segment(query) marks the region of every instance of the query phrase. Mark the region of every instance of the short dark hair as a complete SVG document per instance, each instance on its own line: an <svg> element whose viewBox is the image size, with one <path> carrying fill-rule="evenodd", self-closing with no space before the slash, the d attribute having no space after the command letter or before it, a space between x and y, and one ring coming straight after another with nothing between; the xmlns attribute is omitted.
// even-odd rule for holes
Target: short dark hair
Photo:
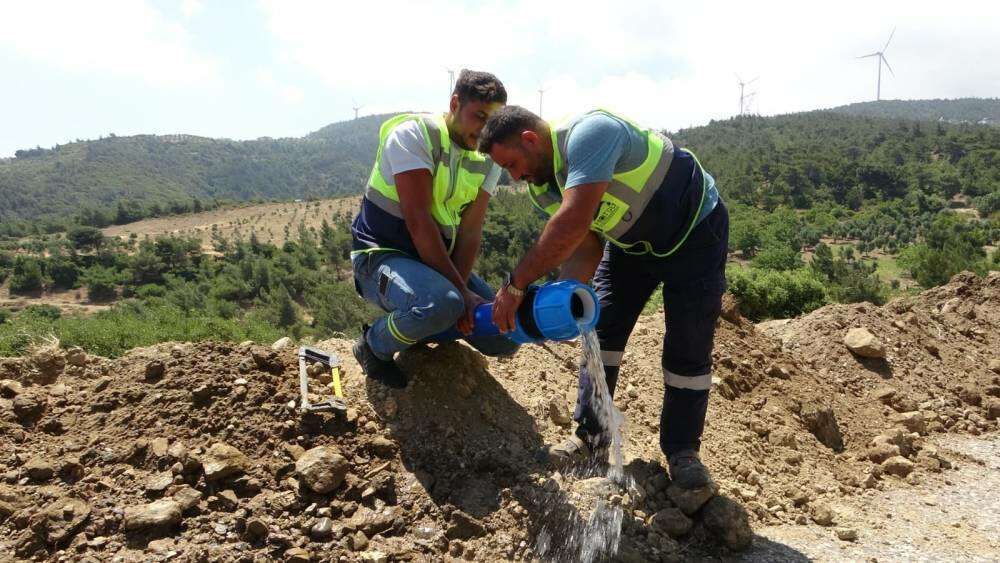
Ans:
<svg viewBox="0 0 1000 563"><path fill-rule="evenodd" d="M458 95L459 103L463 104L469 101L506 104L507 98L506 89L497 77L491 73L461 69L452 94Z"/></svg>
<svg viewBox="0 0 1000 563"><path fill-rule="evenodd" d="M523 107L515 105L508 105L495 111L487 121L480 134L478 148L481 153L488 154L495 143L504 143L526 130L540 132L544 123L541 118Z"/></svg>

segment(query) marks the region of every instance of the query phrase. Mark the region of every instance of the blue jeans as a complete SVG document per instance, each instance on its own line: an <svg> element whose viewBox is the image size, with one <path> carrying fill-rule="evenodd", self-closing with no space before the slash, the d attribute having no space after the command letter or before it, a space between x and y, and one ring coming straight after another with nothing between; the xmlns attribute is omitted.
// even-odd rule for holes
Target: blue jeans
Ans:
<svg viewBox="0 0 1000 563"><path fill-rule="evenodd" d="M377 356L386 360L416 343L425 341L444 342L463 338L483 354L490 356L509 356L516 352L520 346L502 335L485 337L464 337L454 325L466 310L461 292L446 278L429 266L405 254L397 252L375 252L355 255L352 259L356 287L364 299L378 306L389 314L375 321L367 334L367 341ZM495 294L491 287L473 272L468 281L468 288L488 301L494 301Z"/></svg>

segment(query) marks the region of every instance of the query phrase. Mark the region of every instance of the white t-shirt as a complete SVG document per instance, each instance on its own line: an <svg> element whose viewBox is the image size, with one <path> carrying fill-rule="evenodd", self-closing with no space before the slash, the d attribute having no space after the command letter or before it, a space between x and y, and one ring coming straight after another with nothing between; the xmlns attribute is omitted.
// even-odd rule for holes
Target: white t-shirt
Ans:
<svg viewBox="0 0 1000 563"><path fill-rule="evenodd" d="M397 125L388 136L384 145L380 165L380 171L382 175L390 184L394 183L393 178L396 174L418 169L426 169L434 173L434 163L428 147L424 131L417 120L410 120ZM481 187L492 196L496 194L496 188L501 172L499 166L491 162L491 166ZM455 178L463 150L451 150L449 166L451 171L451 177ZM461 148L452 144L455 149Z"/></svg>

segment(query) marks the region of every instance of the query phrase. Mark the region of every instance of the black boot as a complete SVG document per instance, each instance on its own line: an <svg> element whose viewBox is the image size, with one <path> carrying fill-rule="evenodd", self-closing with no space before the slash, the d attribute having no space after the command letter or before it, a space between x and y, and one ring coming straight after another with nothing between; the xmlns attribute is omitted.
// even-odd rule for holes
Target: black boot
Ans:
<svg viewBox="0 0 1000 563"><path fill-rule="evenodd" d="M407 378L393 360L383 360L376 355L367 341L366 336L369 329L368 325L363 325L362 334L353 346L353 352L364 373L371 379L389 387L399 389L405 388L407 384Z"/></svg>

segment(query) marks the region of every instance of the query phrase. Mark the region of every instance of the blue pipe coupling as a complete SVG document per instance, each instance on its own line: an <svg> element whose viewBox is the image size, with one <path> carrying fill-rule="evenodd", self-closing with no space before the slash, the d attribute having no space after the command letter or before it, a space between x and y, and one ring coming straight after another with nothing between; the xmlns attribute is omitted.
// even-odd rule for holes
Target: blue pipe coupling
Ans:
<svg viewBox="0 0 1000 563"><path fill-rule="evenodd" d="M586 330L595 328L600 312L600 305L596 294L590 286L573 280L564 280L540 285L530 285L525 292L525 297L516 314L516 329L504 335L518 343L537 343L546 340L570 340L580 335L581 329ZM498 328L492 321L493 303L488 303L477 306L474 316L473 336L490 336L501 334Z"/></svg>

